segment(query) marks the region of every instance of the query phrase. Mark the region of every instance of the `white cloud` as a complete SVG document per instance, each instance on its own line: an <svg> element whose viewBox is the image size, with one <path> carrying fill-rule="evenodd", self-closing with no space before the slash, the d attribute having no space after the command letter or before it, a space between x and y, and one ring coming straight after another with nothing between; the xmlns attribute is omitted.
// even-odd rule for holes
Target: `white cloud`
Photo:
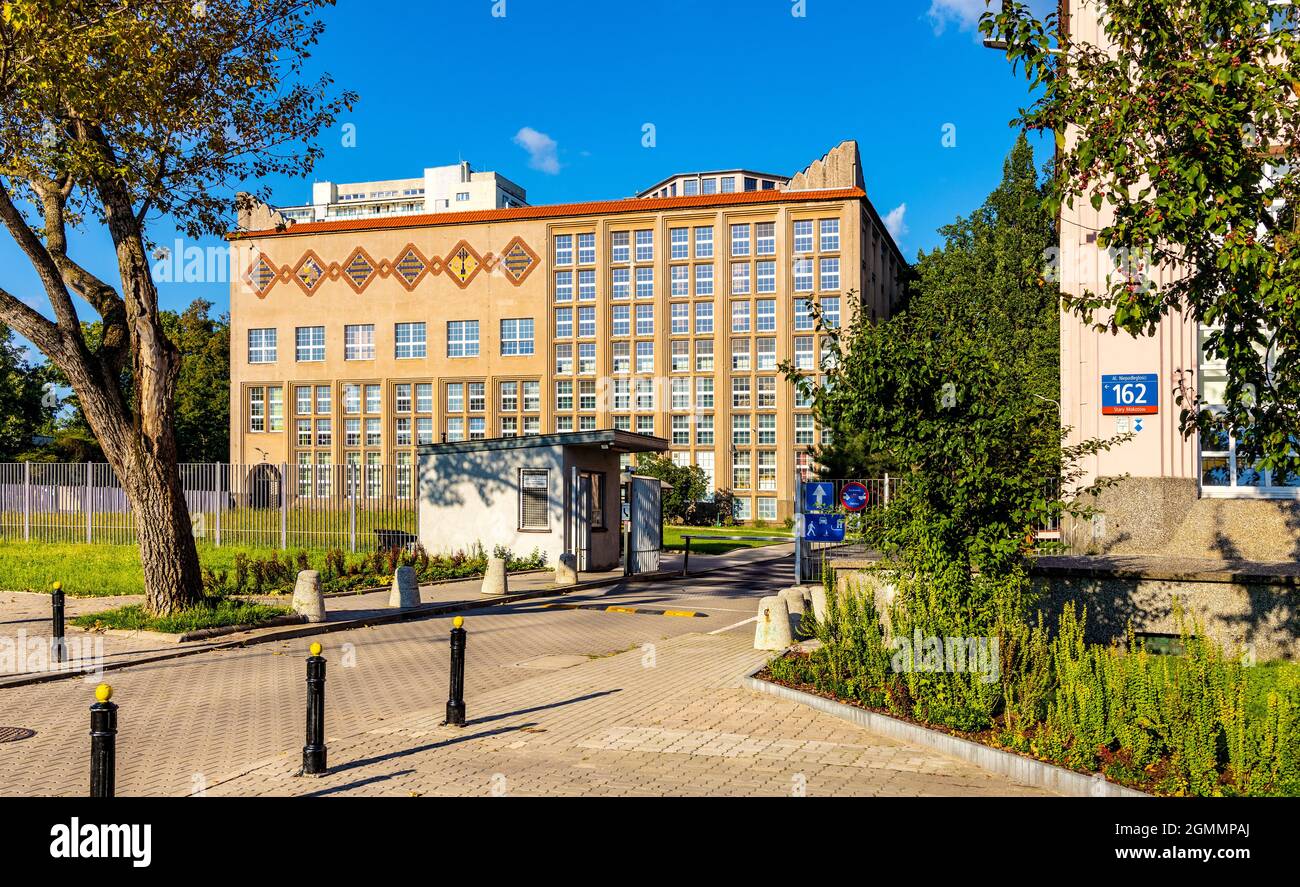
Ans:
<svg viewBox="0 0 1300 887"><path fill-rule="evenodd" d="M526 150L530 156L529 166L548 174L553 175L558 174L561 168L557 155L558 143L549 136L530 127L525 126L518 131L514 138L515 143Z"/></svg>
<svg viewBox="0 0 1300 887"><path fill-rule="evenodd" d="M943 33L949 23L955 24L962 31L975 29L983 12L987 8L986 0L932 0L928 15L937 36Z"/></svg>
<svg viewBox="0 0 1300 887"><path fill-rule="evenodd" d="M903 203L889 212L884 219L884 223L887 229L894 239L898 240L905 236L909 233L909 229L906 223L905 218L907 210L907 204Z"/></svg>

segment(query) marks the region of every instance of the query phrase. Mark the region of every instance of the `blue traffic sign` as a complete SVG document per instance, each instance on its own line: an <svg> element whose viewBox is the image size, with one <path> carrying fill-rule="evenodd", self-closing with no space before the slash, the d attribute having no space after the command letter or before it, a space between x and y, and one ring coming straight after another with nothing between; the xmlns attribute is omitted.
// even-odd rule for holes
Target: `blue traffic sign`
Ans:
<svg viewBox="0 0 1300 887"><path fill-rule="evenodd" d="M807 541L838 542L844 542L846 529L844 515L818 514L809 514L804 516L803 538Z"/></svg>
<svg viewBox="0 0 1300 887"><path fill-rule="evenodd" d="M835 502L834 484L830 482L812 482L804 485L804 512L819 512L834 508Z"/></svg>
<svg viewBox="0 0 1300 887"><path fill-rule="evenodd" d="M852 512L859 512L865 509L869 500L869 494L866 486L857 482L849 482L842 488L840 498L841 504L848 510Z"/></svg>

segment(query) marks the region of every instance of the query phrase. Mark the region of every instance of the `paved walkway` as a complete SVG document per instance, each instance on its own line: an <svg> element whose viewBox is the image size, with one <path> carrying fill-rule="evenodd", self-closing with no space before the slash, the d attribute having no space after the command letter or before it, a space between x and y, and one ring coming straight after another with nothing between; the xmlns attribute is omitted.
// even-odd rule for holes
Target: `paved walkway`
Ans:
<svg viewBox="0 0 1300 887"><path fill-rule="evenodd" d="M110 635L85 631L69 624L65 629L71 657L65 666L68 672L84 670L84 664L118 667L125 663L145 661L185 651L211 650L248 642L279 633L296 633L301 626L291 629L263 629L218 636L208 640L176 644L145 636ZM24 592L0 592L0 638L27 639L50 636L50 600L47 594ZM352 594L326 598L327 623L391 618L395 611L388 606L389 590L383 589L361 594ZM721 556L693 555L691 569L693 575L792 556L794 545L779 545L739 550ZM421 586L421 604L432 608L475 605L492 600L480 594L480 578ZM144 601L142 596L66 598L66 619ZM510 576L509 585L512 593L551 591L566 593L566 589L555 584L553 569ZM26 657L12 666L0 661L0 687L48 670L44 658ZM580 574L580 585L616 585L625 581L621 570ZM665 553L660 564L663 572L675 572L681 570L681 554ZM289 606L291 595L262 597L271 605Z"/></svg>
<svg viewBox="0 0 1300 887"><path fill-rule="evenodd" d="M741 689L739 678L765 658L751 649L757 598L793 583L791 558L743 563L748 554L708 576L584 590L556 599L518 601L465 613L470 642L466 677L469 726L462 730L440 727L447 691L447 616L338 632L320 637L328 658L327 731L333 772L323 779L295 778L303 743L306 638L206 652L180 659L131 666L110 674L119 710L117 793L124 795L259 794L810 794L1027 794L1038 793L931 751L900 744L804 707ZM85 795L91 684L71 678L50 683L0 689L0 725L33 728L36 737L0 745L0 795ZM699 611L694 619L647 614L655 609Z"/></svg>
<svg viewBox="0 0 1300 887"><path fill-rule="evenodd" d="M322 778L298 777L301 748L288 749L270 761L205 787L209 795L899 795L1031 795L1044 794L936 753L883 738L808 708L739 689L738 678L766 658L752 649L752 631L739 628L719 635L691 633L642 649L556 671L482 695L470 702L470 723L463 729L439 726L441 712L425 711L348 736L329 738L330 772Z"/></svg>

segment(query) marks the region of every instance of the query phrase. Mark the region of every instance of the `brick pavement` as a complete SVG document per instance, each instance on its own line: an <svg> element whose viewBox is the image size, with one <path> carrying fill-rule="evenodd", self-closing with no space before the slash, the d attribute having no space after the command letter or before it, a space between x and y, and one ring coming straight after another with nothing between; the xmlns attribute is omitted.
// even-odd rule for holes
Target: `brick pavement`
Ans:
<svg viewBox="0 0 1300 887"><path fill-rule="evenodd" d="M789 559L745 565L680 584L663 582L575 593L566 602L666 603L708 613L696 619L546 608L547 598L467 613L469 727L462 731L439 727L447 689L447 617L340 632L322 637L328 659L327 731L334 773L321 780L294 778L303 739L305 638L134 666L111 674L120 713L118 794L582 794L792 794L977 794L1034 793L963 763L879 737L804 707L742 690L738 678L764 657L751 648L752 625L723 630L752 616L757 597L792 583ZM36 728L37 737L0 746L0 795L85 794L91 687L76 678L47 684L0 689L0 724ZM569 668L535 667L577 662Z"/></svg>

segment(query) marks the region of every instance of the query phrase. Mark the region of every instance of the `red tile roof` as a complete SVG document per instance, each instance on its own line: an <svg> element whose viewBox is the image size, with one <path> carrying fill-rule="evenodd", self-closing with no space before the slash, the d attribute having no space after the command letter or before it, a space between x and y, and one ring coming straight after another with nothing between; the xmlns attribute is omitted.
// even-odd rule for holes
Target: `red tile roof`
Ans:
<svg viewBox="0 0 1300 887"><path fill-rule="evenodd" d="M682 197L625 199L450 213L441 213L295 223L282 230L270 229L246 232L232 232L226 236L232 240L259 237L291 236L348 231L377 230L523 220L648 212L672 209L755 204L823 201L866 198L865 190L857 188L843 189L780 191L774 190Z"/></svg>

